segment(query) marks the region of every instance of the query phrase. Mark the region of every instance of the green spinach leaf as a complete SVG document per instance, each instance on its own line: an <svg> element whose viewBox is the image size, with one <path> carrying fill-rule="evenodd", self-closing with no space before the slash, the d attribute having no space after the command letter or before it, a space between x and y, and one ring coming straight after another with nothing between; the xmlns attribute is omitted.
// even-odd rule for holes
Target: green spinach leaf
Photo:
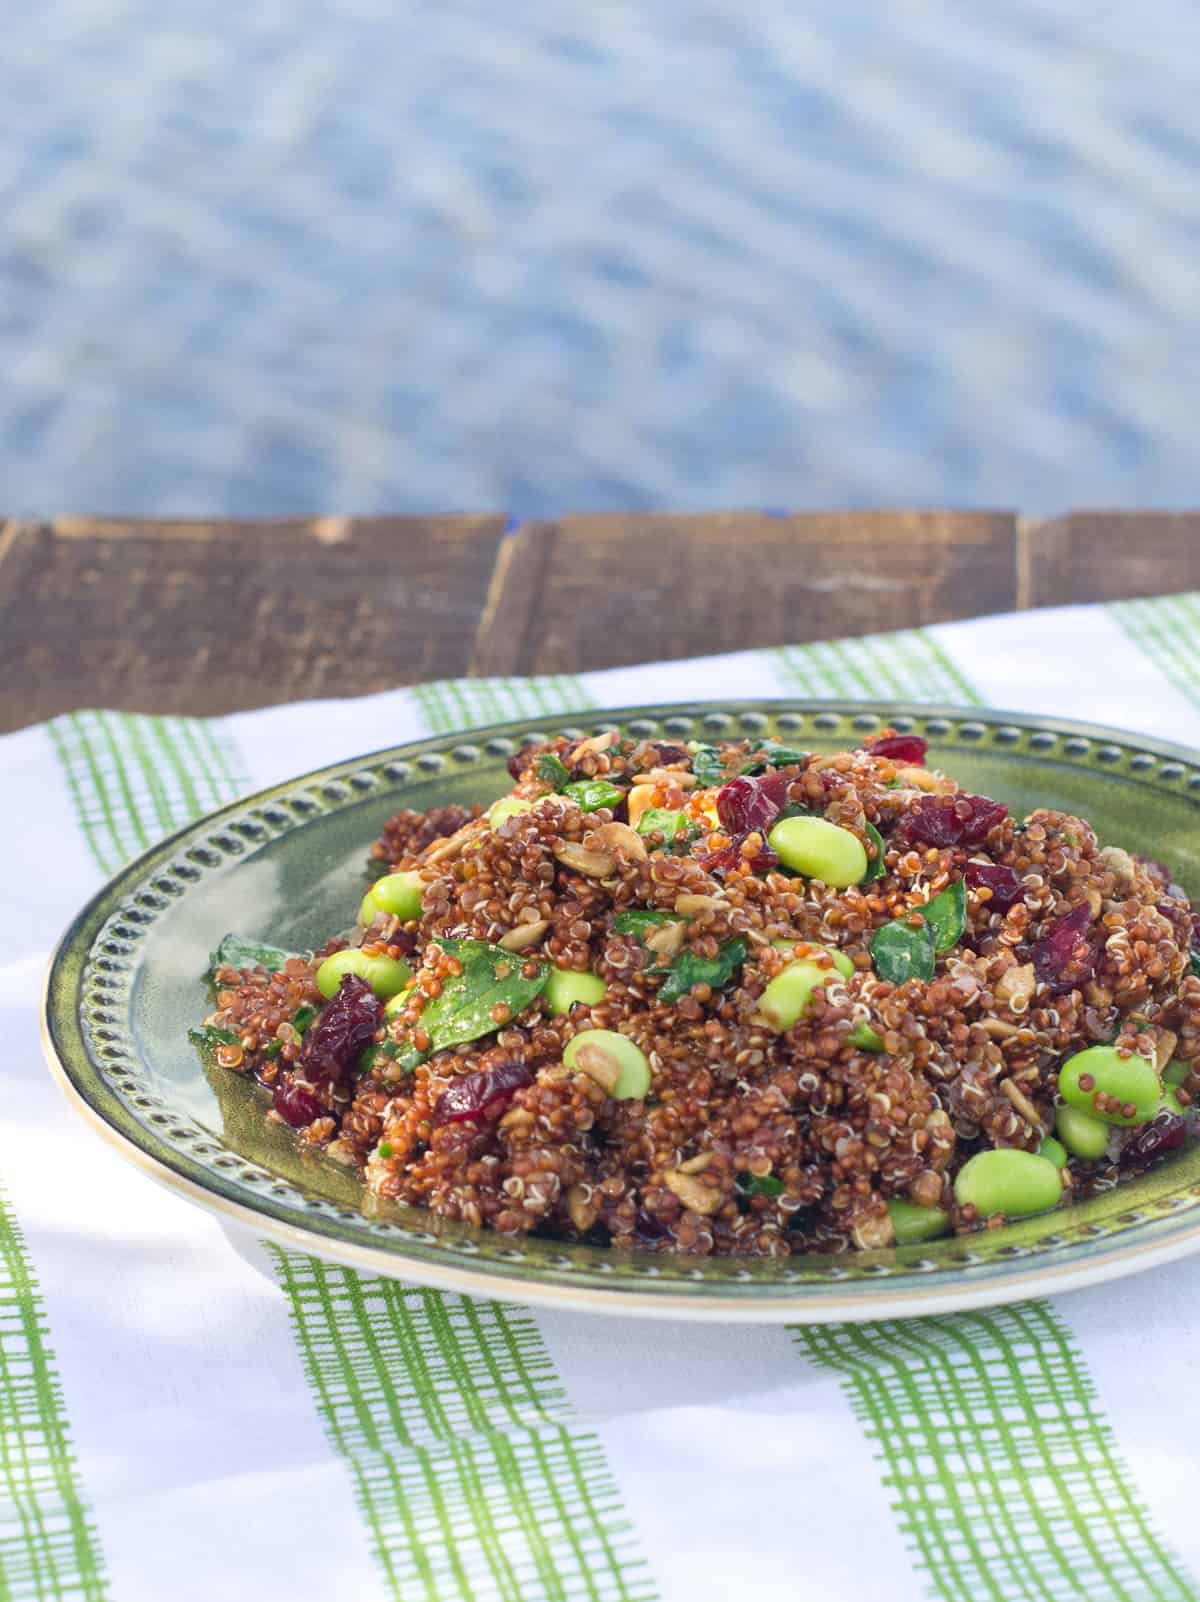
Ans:
<svg viewBox="0 0 1200 1602"><path fill-rule="evenodd" d="M429 1001L420 1017L420 1029L430 1037L430 1047L422 1052L414 1046L402 1048L396 1060L406 1069L414 1068L436 1052L489 1034L504 1026L493 1017L493 1010L502 1005L507 1008L509 1022L526 1009L545 987L552 969L549 963L506 951L501 947L476 939L439 937L435 942L446 954L455 957L463 965L461 974L444 979L441 993ZM526 977L524 971L532 962L536 970L534 977Z"/></svg>
<svg viewBox="0 0 1200 1602"><path fill-rule="evenodd" d="M871 943L872 958L879 977L895 985L900 985L912 978L927 980L933 977L935 962L934 934L928 923L918 928L898 919L878 929Z"/></svg>
<svg viewBox="0 0 1200 1602"><path fill-rule="evenodd" d="M681 951L671 964L667 977L658 993L658 1000L668 1002L675 1001L688 994L694 984L707 983L715 990L727 984L745 960L747 949L745 941L739 937L724 943L715 958L703 958L688 950Z"/></svg>
<svg viewBox="0 0 1200 1602"><path fill-rule="evenodd" d="M885 876L886 870L884 859L885 843L878 829L868 820L865 825L865 832L875 848L877 854L869 861L867 870L862 882L869 883L877 880Z"/></svg>
<svg viewBox="0 0 1200 1602"><path fill-rule="evenodd" d="M544 752L537 759L535 771L538 778L551 785L556 792L563 792L571 779L570 771L558 756L551 752Z"/></svg>
<svg viewBox="0 0 1200 1602"><path fill-rule="evenodd" d="M224 936L215 952L210 957L210 976L218 967L226 965L241 969L261 966L270 971L278 971L291 958L303 954L266 944L248 940L236 934L230 933Z"/></svg>
<svg viewBox="0 0 1200 1602"><path fill-rule="evenodd" d="M240 1036L232 1031L211 1025L205 1025L199 1028L193 1028L188 1031L188 1040L204 1053L211 1054L219 1046L240 1046Z"/></svg>
<svg viewBox="0 0 1200 1602"><path fill-rule="evenodd" d="M725 777L720 750L710 745L695 743L691 745L692 771L700 788L711 788L721 785Z"/></svg>
<svg viewBox="0 0 1200 1602"><path fill-rule="evenodd" d="M966 882L960 879L932 899L921 910L928 925L933 929L935 953L943 956L957 945L963 934L966 922Z"/></svg>
<svg viewBox="0 0 1200 1602"><path fill-rule="evenodd" d="M752 775L762 773L768 769L802 764L807 761L809 753L774 742L766 742L753 755L748 763L741 770L742 775Z"/></svg>
<svg viewBox="0 0 1200 1602"><path fill-rule="evenodd" d="M740 1171L735 1176L735 1188L739 1197L750 1198L756 1196L777 1197L784 1192L785 1186L777 1176L772 1175L758 1176L746 1171Z"/></svg>

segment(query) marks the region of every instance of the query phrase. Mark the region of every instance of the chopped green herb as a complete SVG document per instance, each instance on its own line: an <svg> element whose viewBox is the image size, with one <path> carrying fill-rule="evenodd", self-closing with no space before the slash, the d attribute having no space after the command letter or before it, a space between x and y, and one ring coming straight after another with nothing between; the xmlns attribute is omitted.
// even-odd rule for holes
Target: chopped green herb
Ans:
<svg viewBox="0 0 1200 1602"><path fill-rule="evenodd" d="M966 886L962 879L949 886L920 909L934 934L934 947L936 955L944 955L957 945L965 929L966 917Z"/></svg>
<svg viewBox="0 0 1200 1602"><path fill-rule="evenodd" d="M265 1049L263 1054L267 1059L272 1060L276 1059L279 1055L282 1049L283 1042L277 1038L271 1041Z"/></svg>
<svg viewBox="0 0 1200 1602"><path fill-rule="evenodd" d="M809 753L774 742L765 742L741 770L742 775L751 775L761 773L768 769L802 764L807 761Z"/></svg>
<svg viewBox="0 0 1200 1602"><path fill-rule="evenodd" d="M721 754L715 747L704 744L693 744L691 748L692 758L692 771L700 788L711 788L721 785L724 779L724 772Z"/></svg>
<svg viewBox="0 0 1200 1602"><path fill-rule="evenodd" d="M604 808L616 808L624 798L626 792L605 780L592 779L572 782L563 786L561 793L576 801L585 812L592 812Z"/></svg>
<svg viewBox="0 0 1200 1602"><path fill-rule="evenodd" d="M870 1025L861 1021L855 1024L848 1037L849 1041L856 1049L878 1053L885 1050L885 1043L882 1036Z"/></svg>
<svg viewBox="0 0 1200 1602"><path fill-rule="evenodd" d="M1192 947L1189 953L1189 970L1192 976L1200 977L1200 948Z"/></svg>
<svg viewBox="0 0 1200 1602"><path fill-rule="evenodd" d="M688 853L694 843L704 831L700 826L690 821L685 821L678 826L672 839L666 843L666 849L673 855L683 855Z"/></svg>
<svg viewBox="0 0 1200 1602"><path fill-rule="evenodd" d="M297 1010L292 1019L292 1026L298 1035L302 1036L307 1029L318 1015L319 1008L306 1004Z"/></svg>
<svg viewBox="0 0 1200 1602"><path fill-rule="evenodd" d="M744 939L736 938L721 946L715 958L703 958L689 950L682 951L672 962L667 977L658 993L658 1000L668 1002L675 1001L688 994L695 984L706 983L716 990L727 984L745 960L747 948Z"/></svg>
<svg viewBox="0 0 1200 1602"><path fill-rule="evenodd" d="M913 978L927 980L933 977L935 962L935 944L933 931L928 924L917 928L900 918L880 928L873 938L871 948L872 957L878 977L898 986Z"/></svg>
<svg viewBox="0 0 1200 1602"><path fill-rule="evenodd" d="M189 1041L198 1047L211 1050L221 1045L234 1046L240 1045L240 1037L232 1031L211 1025L206 1025L188 1030Z"/></svg>
<svg viewBox="0 0 1200 1602"><path fill-rule="evenodd" d="M248 940L236 934L225 934L216 950L210 957L210 976L218 967L229 966L240 969L262 967L270 971L279 971L288 960L302 954L274 946Z"/></svg>
<svg viewBox="0 0 1200 1602"><path fill-rule="evenodd" d="M537 760L535 772L538 779L550 784L555 791L562 792L571 780L570 771L558 756L553 753L543 753Z"/></svg>
<svg viewBox="0 0 1200 1602"><path fill-rule="evenodd" d="M785 1186L779 1178L773 1175L757 1176L745 1170L735 1174L735 1185L738 1195L747 1198L756 1196L777 1197L784 1192Z"/></svg>
<svg viewBox="0 0 1200 1602"><path fill-rule="evenodd" d="M637 825L637 834L645 836L655 832L661 833L668 844L673 841L680 826L685 820L682 812L659 808L649 808L640 815Z"/></svg>
<svg viewBox="0 0 1200 1602"><path fill-rule="evenodd" d="M393 1154L393 1149L390 1143L386 1141L381 1141L378 1146L378 1154L381 1158L390 1159Z"/></svg>
<svg viewBox="0 0 1200 1602"><path fill-rule="evenodd" d="M680 915L671 912L648 909L627 909L616 915L613 925L614 932L620 934L632 934L642 940L646 931L664 924L680 921Z"/></svg>
<svg viewBox="0 0 1200 1602"><path fill-rule="evenodd" d="M499 1007L507 1010L506 1024L518 1017L544 989L552 971L549 963L513 953L481 940L438 937L434 943L462 964L462 973L443 979L441 993L429 1001L421 1015L420 1026L430 1039L429 1049L423 1052L412 1046L400 1048L396 1059L405 1070L414 1068L438 1051L485 1036L503 1026L493 1015ZM524 970L533 965L534 977L526 977Z"/></svg>
<svg viewBox="0 0 1200 1602"><path fill-rule="evenodd" d="M868 820L865 824L865 833L875 849L875 855L869 860L867 872L862 882L869 883L884 877L886 870L884 858L885 850L885 843L878 829Z"/></svg>

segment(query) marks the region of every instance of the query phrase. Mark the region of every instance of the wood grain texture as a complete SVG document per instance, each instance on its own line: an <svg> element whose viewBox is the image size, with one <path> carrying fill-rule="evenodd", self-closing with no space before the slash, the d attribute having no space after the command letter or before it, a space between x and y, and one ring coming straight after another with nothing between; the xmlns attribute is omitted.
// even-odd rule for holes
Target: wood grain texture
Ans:
<svg viewBox="0 0 1200 1602"><path fill-rule="evenodd" d="M1022 604L1034 607L1105 601L1200 589L1200 512L1157 512L1077 511L1058 518L1020 524L1020 565L1024 575Z"/></svg>
<svg viewBox="0 0 1200 1602"><path fill-rule="evenodd" d="M407 682L465 674L505 524L503 516L453 518L161 524L65 519L54 525L0 525L0 728L14 728L81 705L172 713L216 713L308 697L367 693Z"/></svg>
<svg viewBox="0 0 1200 1602"><path fill-rule="evenodd" d="M750 512L706 515L576 516L519 529L502 559L472 660L473 671L496 673L558 672L883 631L1013 608L1016 604L1016 521L1010 513L903 512L823 513L779 517Z"/></svg>

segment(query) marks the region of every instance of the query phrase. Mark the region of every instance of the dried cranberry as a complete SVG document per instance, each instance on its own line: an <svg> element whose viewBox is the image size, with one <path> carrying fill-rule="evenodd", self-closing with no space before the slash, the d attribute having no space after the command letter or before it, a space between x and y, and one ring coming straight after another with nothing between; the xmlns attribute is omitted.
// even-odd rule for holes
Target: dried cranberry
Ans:
<svg viewBox="0 0 1200 1602"><path fill-rule="evenodd" d="M987 798L960 793L956 795L924 795L902 817L900 826L909 839L917 842L937 847L956 845L972 846L981 844L989 832L1008 816L1008 808L1002 803Z"/></svg>
<svg viewBox="0 0 1200 1602"><path fill-rule="evenodd" d="M342 979L339 989L304 1035L296 1067L309 1082L346 1080L353 1072L362 1052L371 1041L382 1021L383 1006L366 981L357 975L347 974Z"/></svg>
<svg viewBox="0 0 1200 1602"><path fill-rule="evenodd" d="M747 835L743 833L736 836L728 846L707 854L698 859L702 868L709 873L725 873L739 866L747 866L751 872L762 874L772 871L779 865L779 856L764 840L760 848L748 859L741 849Z"/></svg>
<svg viewBox="0 0 1200 1602"><path fill-rule="evenodd" d="M518 1089L533 1082L531 1072L520 1062L500 1063L495 1069L471 1073L457 1078L441 1095L433 1110L432 1123L434 1127L480 1117L489 1109L508 1102Z"/></svg>
<svg viewBox="0 0 1200 1602"><path fill-rule="evenodd" d="M1120 1166L1124 1168L1139 1165L1153 1161L1182 1146L1186 1139L1186 1123L1184 1119L1164 1108L1147 1123L1136 1130L1122 1146L1119 1157Z"/></svg>
<svg viewBox="0 0 1200 1602"><path fill-rule="evenodd" d="M773 771L757 777L739 776L726 783L718 792L716 800L717 811L723 825L731 835L744 835L753 830L767 831L786 802L788 780L785 775Z"/></svg>
<svg viewBox="0 0 1200 1602"><path fill-rule="evenodd" d="M305 1087L291 1083L289 1076L277 1083L273 1093L273 1108L285 1122L294 1128L304 1127L323 1114L325 1110L311 1090Z"/></svg>
<svg viewBox="0 0 1200 1602"><path fill-rule="evenodd" d="M973 862L968 862L964 870L964 876L968 885L976 890L986 888L992 892L986 906L988 911L1007 912L1022 895L1023 888L1020 880L1014 871L1006 866Z"/></svg>
<svg viewBox="0 0 1200 1602"><path fill-rule="evenodd" d="M914 735L892 735L865 742L863 748L872 755L889 758L907 764L923 766L927 755L927 742L921 737Z"/></svg>
<svg viewBox="0 0 1200 1602"><path fill-rule="evenodd" d="M647 1242L661 1240L667 1238L669 1231L666 1225L643 1208L639 1208L636 1216L635 1227L635 1232L638 1237Z"/></svg>
<svg viewBox="0 0 1200 1602"><path fill-rule="evenodd" d="M1094 975L1097 961L1097 950L1087 937L1091 909L1084 901L1056 921L1042 938L1031 947L1030 955L1038 982L1046 985L1052 994L1060 994L1081 986Z"/></svg>

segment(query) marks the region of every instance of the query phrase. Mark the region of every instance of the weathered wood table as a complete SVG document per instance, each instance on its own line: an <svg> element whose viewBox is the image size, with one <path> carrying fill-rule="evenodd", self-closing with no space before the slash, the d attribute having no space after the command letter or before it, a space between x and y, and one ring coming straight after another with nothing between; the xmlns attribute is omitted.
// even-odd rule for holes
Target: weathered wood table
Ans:
<svg viewBox="0 0 1200 1602"><path fill-rule="evenodd" d="M995 612L1200 588L1200 513L1078 513L1034 523L1009 512L892 512L595 515L513 526L502 516L363 519L325 517L303 522L173 523L78 519L0 524L0 731L83 706L206 715L308 697L356 694L439 677L569 671L895 629Z"/></svg>

